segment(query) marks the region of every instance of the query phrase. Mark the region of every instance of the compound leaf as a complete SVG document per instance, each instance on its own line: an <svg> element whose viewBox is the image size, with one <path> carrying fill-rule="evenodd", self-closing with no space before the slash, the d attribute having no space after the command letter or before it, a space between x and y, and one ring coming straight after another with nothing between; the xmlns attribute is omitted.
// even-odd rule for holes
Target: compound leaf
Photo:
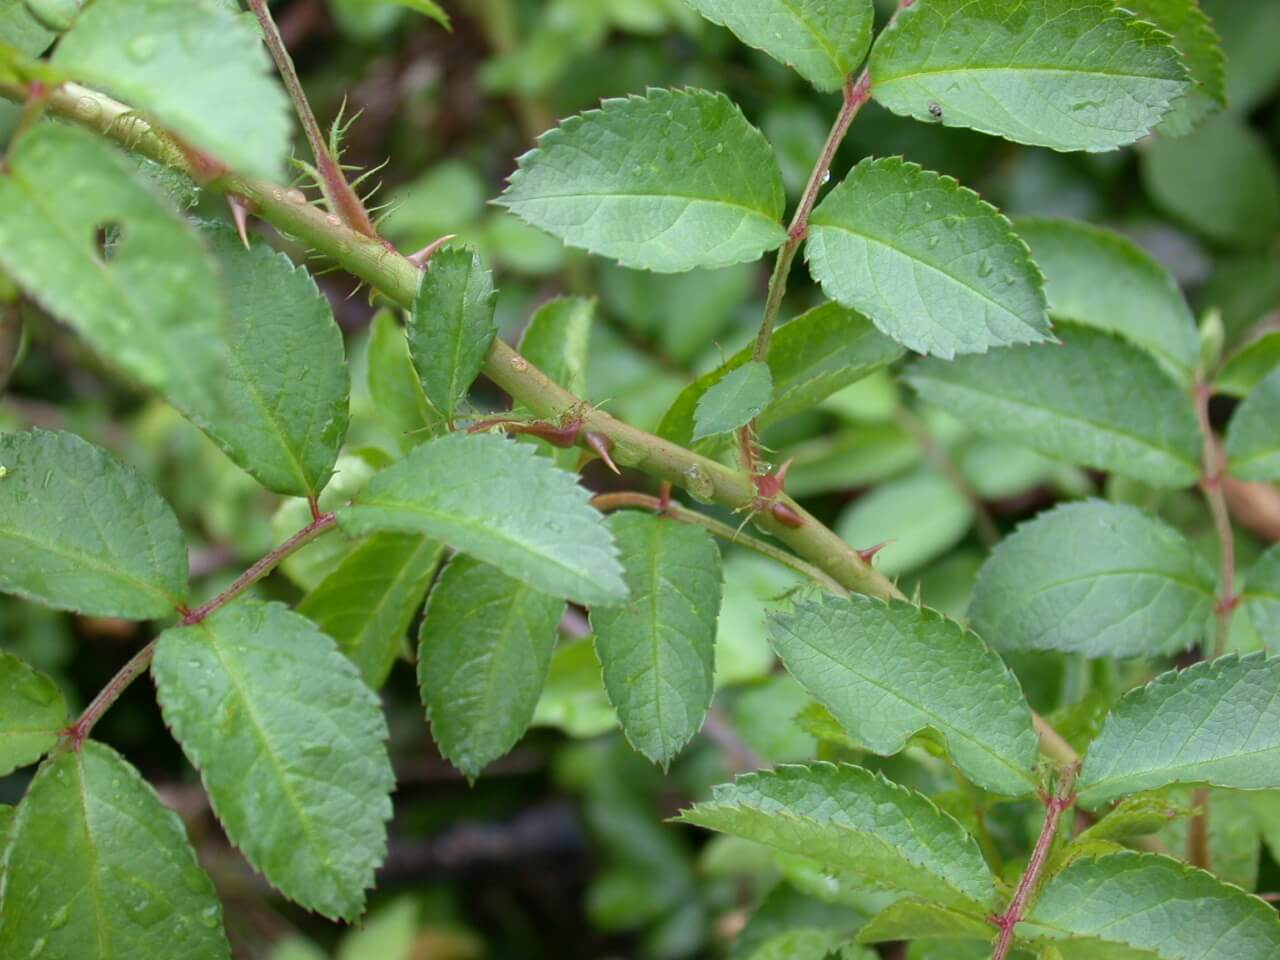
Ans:
<svg viewBox="0 0 1280 960"><path fill-rule="evenodd" d="M384 742L388 734L378 698L362 680L355 666L309 621L280 604L241 600L194 626L170 628L160 636L152 669L164 718L202 778L213 808L229 838L274 887L301 905L331 918L355 919L362 912L365 894L384 855L394 779Z"/></svg>
<svg viewBox="0 0 1280 960"><path fill-rule="evenodd" d="M98 0L84 9L54 52L52 64L80 81L116 96L238 172L282 181L290 151L291 113L288 99L275 78L255 23L217 0Z"/></svg>
<svg viewBox="0 0 1280 960"><path fill-rule="evenodd" d="M947 364L931 358L915 363L906 378L922 396L980 433L1003 437L1058 459L1127 476L1161 487L1180 487L1195 483L1200 471L1201 438L1190 395L1165 374L1147 353L1106 333L1061 322L1057 329L1064 343L1056 347L1015 347L985 356L960 358Z"/></svg>
<svg viewBox="0 0 1280 960"><path fill-rule="evenodd" d="M529 444L517 444L492 434L471 435L456 433L419 445L403 459L372 478L350 506L337 509L339 524L352 536L384 530L424 534L469 554L544 592L586 604L618 602L628 595L616 549L600 514L589 505L590 495L572 475L555 467Z"/></svg>
<svg viewBox="0 0 1280 960"><path fill-rule="evenodd" d="M459 556L448 564L431 594L419 635L418 679L423 701L429 712L433 734L443 755L472 781L485 766L507 753L528 728L545 681L566 604L467 556Z"/></svg>
<svg viewBox="0 0 1280 960"><path fill-rule="evenodd" d="M146 480L105 451L72 434L35 430L0 436L0 590L52 606L97 616L146 619L166 617L185 601L187 594L187 551L176 516Z"/></svg>
<svg viewBox="0 0 1280 960"><path fill-rule="evenodd" d="M1079 780L1080 802L1093 808L1123 795L1179 783L1199 783L1243 789L1280 788L1280 707L1275 694L1280 685L1280 660L1266 660L1261 653L1243 657L1229 656L1197 664L1183 671L1169 671L1143 687L1128 692L1111 711L1090 747Z"/></svg>
<svg viewBox="0 0 1280 960"><path fill-rule="evenodd" d="M492 277L472 250L463 248L445 248L434 255L422 275L407 332L411 357L420 377L426 396L434 408L451 422L481 369L497 332L494 316L494 290Z"/></svg>
<svg viewBox="0 0 1280 960"><path fill-rule="evenodd" d="M1016 927L1018 936L1040 944L1061 943L1066 957L1141 957L1153 960L1233 960L1245 957L1270 960L1280 957L1280 920L1268 904L1204 872L1161 855L1124 852L1096 859L1080 858L1047 882L1027 920ZM1183 922L1188 915L1196 918L1194 923Z"/></svg>
<svg viewBox="0 0 1280 960"><path fill-rule="evenodd" d="M443 546L419 534L377 533L356 544L341 561L297 606L298 612L312 621L322 632L334 639L341 651L356 664L367 684L376 690L382 686L405 645L408 628L442 559Z"/></svg>
<svg viewBox="0 0 1280 960"><path fill-rule="evenodd" d="M1189 385L1194 377L1199 351L1195 320L1175 280L1161 264L1125 236L1107 229L1069 220L1035 219L1018 221L1018 233L1029 245L1036 262L1044 272L1051 316L1117 333L1155 356L1179 382Z"/></svg>
<svg viewBox="0 0 1280 960"><path fill-rule="evenodd" d="M1216 582L1212 569L1176 529L1132 506L1094 500L1060 506L1025 524L996 547L978 575L969 615L975 630L1000 650L1056 650L1094 657L1154 656L1179 652L1202 641L1215 604Z"/></svg>
<svg viewBox="0 0 1280 960"><path fill-rule="evenodd" d="M783 226L784 194L781 173L770 145L727 97L702 90L651 90L644 96L605 100L600 108L569 119L540 138L538 147L520 158L519 167L499 202L527 221L572 245L614 259L626 266L658 272L680 272L698 267L717 267L755 260L787 239Z"/></svg>
<svg viewBox="0 0 1280 960"><path fill-rule="evenodd" d="M902 8L895 19L878 37L870 59L873 98L895 113L950 126L967 127L1018 142L1066 151L1107 151L1135 142L1156 126L1188 88L1188 73L1168 35L1108 0L930 0Z"/></svg>
<svg viewBox="0 0 1280 960"><path fill-rule="evenodd" d="M1190 72L1192 85L1184 97L1176 102L1157 128L1160 133L1176 137L1188 134L1208 115L1227 105L1225 61L1221 41L1210 20L1195 0L1126 0L1124 7L1171 35Z"/></svg>
<svg viewBox="0 0 1280 960"><path fill-rule="evenodd" d="M1226 448L1229 470L1234 477L1248 481L1269 481L1280 480L1280 366L1266 376L1245 398L1228 425Z"/></svg>
<svg viewBox="0 0 1280 960"><path fill-rule="evenodd" d="M744 44L761 50L793 69L819 90L832 91L840 88L861 63L870 45L875 10L869 0L752 0L687 0L708 20L729 28Z"/></svg>
<svg viewBox="0 0 1280 960"><path fill-rule="evenodd" d="M67 725L68 709L62 693L51 679L16 657L0 652L0 777L6 776L17 768L35 762L57 743L61 730ZM5 847L0 836L0 852Z"/></svg>
<svg viewBox="0 0 1280 960"><path fill-rule="evenodd" d="M975 840L949 815L939 810L927 797L857 766L817 763L801 766L783 765L771 771L741 775L734 783L713 787L712 798L683 811L677 819L808 857L892 889L909 891L937 903L981 914L993 905L996 895L993 880Z"/></svg>
<svg viewBox="0 0 1280 960"><path fill-rule="evenodd" d="M1038 748L1030 711L1015 676L977 636L931 610L900 602L889 603L858 595L800 600L791 611L771 614L770 629L774 646L790 673L829 710L855 741L879 755L901 752L912 735L931 728L944 738L956 765L976 783L996 793L1024 795L1035 787L1034 769ZM945 686L935 681L945 675Z"/></svg>
<svg viewBox="0 0 1280 960"><path fill-rule="evenodd" d="M753 360L731 371L705 392L699 400L695 411L693 441L729 433L749 423L769 405L774 390L769 366L764 362Z"/></svg>
<svg viewBox="0 0 1280 960"><path fill-rule="evenodd" d="M612 514L607 523L619 546L630 597L625 603L592 607L590 617L606 688L629 742L642 754L665 767L702 726L714 693L714 646L722 593L722 572L719 551L710 534L702 528L633 511Z"/></svg>
<svg viewBox="0 0 1280 960"><path fill-rule="evenodd" d="M145 957L157 960L227 960L231 954L222 927L222 910L212 884L198 862L180 818L168 809L133 767L107 746L88 740L79 750L63 752L45 763L33 779L11 825L3 914L0 918L0 956L18 958L42 957L58 960L74 958Z"/></svg>
<svg viewBox="0 0 1280 960"><path fill-rule="evenodd" d="M1052 341L1042 278L1026 247L1001 213L955 181L897 158L865 159L813 211L805 254L811 270L828 296L869 316L882 332L917 352L949 358L959 353L985 353L990 347Z"/></svg>

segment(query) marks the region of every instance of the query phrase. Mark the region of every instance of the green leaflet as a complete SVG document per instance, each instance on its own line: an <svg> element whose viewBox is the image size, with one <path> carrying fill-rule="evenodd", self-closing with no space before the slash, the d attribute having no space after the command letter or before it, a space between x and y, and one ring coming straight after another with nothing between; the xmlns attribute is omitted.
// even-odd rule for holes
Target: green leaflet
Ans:
<svg viewBox="0 0 1280 960"><path fill-rule="evenodd" d="M425 443L373 478L350 506L337 509L339 524L352 536L383 530L424 534L469 554L546 593L586 604L617 602L628 595L616 549L599 513L589 505L590 496L573 475L555 468L547 459L537 456L533 445L513 443L493 434L470 435L455 433Z"/></svg>
<svg viewBox="0 0 1280 960"><path fill-rule="evenodd" d="M868 319L838 304L828 303L807 312L778 328L772 339L768 360L773 386L772 401L758 418L762 427L807 410L840 389L897 360L904 353L901 347L879 333ZM753 350L749 345L713 372L704 375L684 389L663 418L658 434L680 445L692 444L697 405L706 392L728 375L751 361Z"/></svg>
<svg viewBox="0 0 1280 960"><path fill-rule="evenodd" d="M1280 230L1280 178L1269 145L1236 114L1224 112L1206 120L1192 135L1175 139L1158 139L1140 153L1142 181L1155 205L1209 239L1231 247L1265 248ZM1231 170L1229 178L1215 174L1218 170Z"/></svg>
<svg viewBox="0 0 1280 960"><path fill-rule="evenodd" d="M851 546L863 550L886 544L875 556L875 565L889 577L916 570L942 555L962 540L973 523L973 507L952 482L935 470L926 467L877 487L853 502L837 519L834 530Z"/></svg>
<svg viewBox="0 0 1280 960"><path fill-rule="evenodd" d="M957 354L986 352L991 347L1052 341L1042 278L1026 247L1000 212L954 180L898 158L864 159L813 211L805 254L811 271L828 296L869 316L882 332L917 352L950 358Z"/></svg>
<svg viewBox="0 0 1280 960"><path fill-rule="evenodd" d="M168 809L133 767L107 746L88 740L79 751L66 751L44 764L31 783L12 823L0 934L0 957L58 959L136 957L151 960L227 960L231 954L222 929L222 911L212 883L201 868L179 817Z"/></svg>
<svg viewBox="0 0 1280 960"><path fill-rule="evenodd" d="M628 266L658 272L680 272L697 267L716 267L754 260L785 241L783 181L771 147L727 97L705 91L651 89L645 96L605 100L600 108L569 119L540 138L538 147L524 155L499 202L530 223L576 246Z"/></svg>
<svg viewBox="0 0 1280 960"><path fill-rule="evenodd" d="M66 702L61 692L52 680L16 657L0 652L0 777L6 776L15 769L35 762L57 743L61 730L67 725L68 713ZM5 846L0 838L0 853Z"/></svg>
<svg viewBox="0 0 1280 960"><path fill-rule="evenodd" d="M875 10L869 0L721 0L688 0L708 20L728 28L745 44L763 51L794 70L821 91L833 91L840 88L861 63L870 45Z"/></svg>
<svg viewBox="0 0 1280 960"><path fill-rule="evenodd" d="M72 434L37 430L0 435L0 548L0 590L55 607L93 615L137 619L161 618L170 614L187 599L187 550L175 515L146 480L107 453Z"/></svg>
<svg viewBox="0 0 1280 960"><path fill-rule="evenodd" d="M31 14L24 0L0 0L0 44L11 46L27 56L34 57L44 52L55 38L55 34Z"/></svg>
<svg viewBox="0 0 1280 960"><path fill-rule="evenodd" d="M981 570L968 615L975 630L999 650L1057 650L1095 657L1159 656L1187 650L1203 639L1215 606L1216 578L1210 566L1180 533L1162 521L1131 506L1093 500L1060 506L1036 517L998 544Z"/></svg>
<svg viewBox="0 0 1280 960"><path fill-rule="evenodd" d="M910 941L925 940L976 940L991 943L998 932L985 918L934 904L917 900L901 900L891 905L871 919L858 933L858 941L862 943L877 943L898 940Z"/></svg>
<svg viewBox="0 0 1280 960"><path fill-rule="evenodd" d="M281 181L290 151L291 126L289 101L274 76L255 23L217 0L97 0L82 12L72 29L61 40L52 59L53 65L81 82L106 91L153 118L192 145L206 151L235 171Z"/></svg>
<svg viewBox="0 0 1280 960"><path fill-rule="evenodd" d="M1166 792L1131 795L1120 801L1108 812L1091 826L1080 832L1062 853L1069 856L1072 850L1099 841L1120 841L1153 834L1174 821L1191 815L1192 808L1173 803L1167 796Z"/></svg>
<svg viewBox="0 0 1280 960"><path fill-rule="evenodd" d="M783 880L766 895L734 942L731 960L792 960L796 957L826 959L828 950L847 940L856 930L864 917L844 904L830 904L803 894ZM811 954L802 951L811 945L819 948Z"/></svg>
<svg viewBox="0 0 1280 960"><path fill-rule="evenodd" d="M1170 34L1190 72L1192 84L1186 95L1175 103L1158 127L1159 132L1176 137L1188 134L1208 115L1227 105L1225 62L1221 41L1208 16L1200 9L1197 0L1126 0L1124 7Z"/></svg>
<svg viewBox="0 0 1280 960"><path fill-rule="evenodd" d="M957 766L976 783L993 792L1021 797L1037 785L1033 771L1039 751L1029 709L1014 675L976 635L931 610L902 602L886 603L859 595L800 600L792 611L772 614L769 622L774 646L790 673L833 714L854 739L876 754L889 755L902 751L910 737L928 728L942 735ZM948 678L944 689L934 681L939 675Z"/></svg>
<svg viewBox="0 0 1280 960"><path fill-rule="evenodd" d="M981 914L994 906L996 895L993 880L976 843L956 820L936 807L927 797L859 767L818 763L802 766L781 766L772 771L741 775L734 783L713 787L712 799L683 811L677 819L809 857L857 874L880 886L911 892L941 904Z"/></svg>
<svg viewBox="0 0 1280 960"><path fill-rule="evenodd" d="M414 960L416 938L419 931L419 903L410 895L403 895L371 914L360 926L345 933L340 942L335 960Z"/></svg>
<svg viewBox="0 0 1280 960"><path fill-rule="evenodd" d="M450 18L443 8L434 0L365 0L372 4L388 3L394 3L429 17L447 29L451 29L451 23Z"/></svg>
<svg viewBox="0 0 1280 960"><path fill-rule="evenodd" d="M605 684L628 741L647 758L665 767L701 728L714 694L714 645L722 592L722 574L719 550L710 534L703 528L634 511L614 513L606 523L619 544L629 598L624 604L593 606L590 617Z"/></svg>
<svg viewBox="0 0 1280 960"><path fill-rule="evenodd" d="M1025 922L1016 927L1019 937L1040 943L1062 943L1066 957L1148 957L1155 960L1269 960L1280 957L1280 922L1271 906L1233 886L1222 883L1210 874L1163 856L1128 852L1095 859L1079 859L1048 881Z"/></svg>
<svg viewBox="0 0 1280 960"><path fill-rule="evenodd" d="M1093 808L1124 795L1177 783L1200 783L1244 789L1280 788L1280 707L1274 694L1280 682L1280 660L1266 660L1261 653L1243 657L1229 656L1166 673L1145 686L1128 692L1110 712L1097 738L1091 743L1079 780L1079 802Z"/></svg>
<svg viewBox="0 0 1280 960"><path fill-rule="evenodd" d="M451 423L481 369L497 332L494 316L495 293L491 274L483 267L478 256L470 249L448 247L434 254L422 275L407 331L410 353L427 398L435 409Z"/></svg>
<svg viewBox="0 0 1280 960"><path fill-rule="evenodd" d="M222 284L231 318L225 380L221 382L222 401L214 413L189 409L188 414L225 449L231 458L273 491L299 497L318 494L327 483L347 431L350 384L342 337L327 299L319 290L309 272L261 242L246 250L231 229L207 232L222 271ZM219 384L210 384L210 392L219 392Z"/></svg>
<svg viewBox="0 0 1280 960"><path fill-rule="evenodd" d="M381 310L373 317L368 351L367 386L378 415L397 439L401 452L406 452L438 432L442 426L439 414L428 401L410 355L406 335L392 310Z"/></svg>
<svg viewBox="0 0 1280 960"><path fill-rule="evenodd" d="M1195 319L1173 277L1160 263L1123 235L1104 228L1068 220L1032 219L1018 221L1016 226L1045 275L1050 314L1056 318L1115 332L1154 355L1179 382L1189 386L1195 375L1199 350Z"/></svg>
<svg viewBox="0 0 1280 960"><path fill-rule="evenodd" d="M913 365L906 378L923 397L980 433L1003 437L1055 458L1131 477L1159 487L1180 487L1195 483L1200 471L1201 440L1190 395L1167 376L1147 353L1104 332L1062 323L1058 327L1063 346L1014 348L979 357L964 357L949 363L927 358Z"/></svg>
<svg viewBox="0 0 1280 960"><path fill-rule="evenodd" d="M771 372L767 363L753 360L731 371L705 392L699 400L695 412L693 437L695 441L732 432L749 423L767 407L772 399L773 387Z"/></svg>
<svg viewBox="0 0 1280 960"><path fill-rule="evenodd" d="M1280 545L1276 545L1263 554L1254 564L1245 577L1241 597L1255 627L1262 638L1268 651L1274 653L1280 652Z"/></svg>
<svg viewBox="0 0 1280 960"><path fill-rule="evenodd" d="M530 725L546 676L566 606L563 600L548 596L470 557L458 556L448 564L431 594L419 635L418 677L423 703L428 709L433 733L443 756L473 781L485 766L509 752Z"/></svg>
<svg viewBox="0 0 1280 960"><path fill-rule="evenodd" d="M305 591L313 590L335 569L354 547L355 539L344 535L329 535L317 539L285 558L278 569ZM321 512L331 512L344 505L359 493L375 472L375 468L362 456L344 454L338 459L333 478L317 499ZM271 525L276 542L284 542L313 520L311 505L300 497L284 502L273 515Z"/></svg>
<svg viewBox="0 0 1280 960"><path fill-rule="evenodd" d="M617 717L604 689L600 664L590 637L561 644L553 653L545 682L530 725L554 727L575 738L584 740L618 728Z"/></svg>
<svg viewBox="0 0 1280 960"><path fill-rule="evenodd" d="M297 606L297 612L314 622L321 631L334 639L342 652L355 663L366 682L375 690L381 688L399 655L404 651L408 628L439 565L444 547L420 534L377 533L356 545L342 560Z"/></svg>
<svg viewBox="0 0 1280 960"><path fill-rule="evenodd" d="M1238 479L1249 481L1269 481L1280 480L1280 367L1267 375L1248 395L1233 416L1228 426L1226 448L1229 472Z"/></svg>
<svg viewBox="0 0 1280 960"><path fill-rule="evenodd" d="M895 22L880 33L870 59L873 97L895 113L945 125L967 127L1018 142L1066 151L1108 151L1137 141L1162 120L1174 102L1188 90L1188 73L1170 37L1108 0L928 0L900 10Z"/></svg>
<svg viewBox="0 0 1280 960"><path fill-rule="evenodd" d="M587 367L591 328L596 306L595 300L578 297L560 297L547 302L536 311L522 335L519 346L519 353L554 381L576 395L585 396L588 392Z"/></svg>
<svg viewBox="0 0 1280 960"><path fill-rule="evenodd" d="M377 696L363 683L355 666L309 621L280 604L241 600L196 626L172 628L161 634L152 669L164 718L201 776L213 808L229 839L270 883L295 902L326 917L352 920L360 915L375 869L384 858L393 776L384 741L388 733Z"/></svg>
<svg viewBox="0 0 1280 960"><path fill-rule="evenodd" d="M1271 332L1264 334L1241 348L1227 359L1214 380L1214 388L1218 392L1242 398L1249 394L1269 373L1280 366L1280 332Z"/></svg>

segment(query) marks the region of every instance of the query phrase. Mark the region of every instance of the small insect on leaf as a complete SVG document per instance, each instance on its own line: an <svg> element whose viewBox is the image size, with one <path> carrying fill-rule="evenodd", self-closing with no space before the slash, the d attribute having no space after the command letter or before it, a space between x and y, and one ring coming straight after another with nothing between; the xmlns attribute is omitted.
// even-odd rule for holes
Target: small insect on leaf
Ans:
<svg viewBox="0 0 1280 960"><path fill-rule="evenodd" d="M932 100L928 102L927 109L930 115L936 120L941 120L943 116L943 109L939 103Z"/></svg>

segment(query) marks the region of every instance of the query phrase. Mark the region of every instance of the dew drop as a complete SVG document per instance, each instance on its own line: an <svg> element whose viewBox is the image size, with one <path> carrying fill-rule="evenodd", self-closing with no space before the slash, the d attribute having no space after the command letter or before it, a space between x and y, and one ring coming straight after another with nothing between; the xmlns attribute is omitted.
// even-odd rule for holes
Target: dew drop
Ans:
<svg viewBox="0 0 1280 960"><path fill-rule="evenodd" d="M145 63L151 60L160 44L160 38L153 34L142 34L131 39L126 45L126 53L129 58L140 64Z"/></svg>
<svg viewBox="0 0 1280 960"><path fill-rule="evenodd" d="M825 184L829 182L831 178L831 174L830 170L825 171L823 176L822 181Z"/></svg>
<svg viewBox="0 0 1280 960"><path fill-rule="evenodd" d="M50 930L57 930L65 926L68 921L70 913L69 905L64 905L53 914L49 921L49 926Z"/></svg>
<svg viewBox="0 0 1280 960"><path fill-rule="evenodd" d="M33 960L42 954L47 944L47 938L41 937L34 942L28 956L29 960Z"/></svg>
<svg viewBox="0 0 1280 960"><path fill-rule="evenodd" d="M979 263L977 273L980 278L985 278L991 275L993 271L993 267L989 258L983 257Z"/></svg>
<svg viewBox="0 0 1280 960"><path fill-rule="evenodd" d="M937 236L930 236L927 241L927 245L930 250L934 249L938 246L940 242L940 238Z"/></svg>
<svg viewBox="0 0 1280 960"><path fill-rule="evenodd" d="M699 464L693 464L684 471L684 485L692 497L700 503L709 503L713 502L715 491L714 481L709 472Z"/></svg>
<svg viewBox="0 0 1280 960"><path fill-rule="evenodd" d="M210 905L202 910L200 916L202 924L206 927L212 929L218 925L219 915L219 907L216 905Z"/></svg>

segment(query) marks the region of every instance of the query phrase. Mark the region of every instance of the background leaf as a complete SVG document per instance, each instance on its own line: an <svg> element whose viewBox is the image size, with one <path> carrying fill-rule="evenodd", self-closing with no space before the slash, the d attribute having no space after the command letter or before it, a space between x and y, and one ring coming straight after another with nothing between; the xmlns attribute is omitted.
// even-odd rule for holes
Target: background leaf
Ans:
<svg viewBox="0 0 1280 960"><path fill-rule="evenodd" d="M326 916L353 919L363 911L365 892L386 852L386 828L394 779L384 743L387 731L377 696L365 685L354 665L310 622L282 605L240 600L196 626L171 628L161 635L152 669L164 718L202 778L214 810L232 843L277 889L301 905Z"/></svg>
<svg viewBox="0 0 1280 960"><path fill-rule="evenodd" d="M805 254L811 270L828 296L869 316L882 332L918 352L949 358L959 353L985 353L990 347L1052 340L1040 273L1006 218L958 182L897 158L865 159L813 210Z"/></svg>
<svg viewBox="0 0 1280 960"><path fill-rule="evenodd" d="M555 468L530 445L513 443L493 434L468 435L454 433L419 446L398 463L376 475L351 505L337 510L339 522L352 536L383 530L425 534L461 550L546 593L586 604L614 602L627 595L614 545L599 513L589 506L590 495L571 474Z"/></svg>
<svg viewBox="0 0 1280 960"><path fill-rule="evenodd" d="M996 931L986 919L920 900L901 900L891 905L871 919L858 933L858 941L864 943L876 943L899 940L905 941L938 940L978 940L989 944L995 939Z"/></svg>
<svg viewBox="0 0 1280 960"><path fill-rule="evenodd" d="M999 544L984 565L974 590L969 614L975 630L999 650L1057 650L1095 657L1156 656L1184 651L1203 640L1215 605L1216 579L1210 566L1177 530L1131 506L1093 500L1061 506L1037 516Z"/></svg>
<svg viewBox="0 0 1280 960"><path fill-rule="evenodd" d="M875 10L870 0L850 0L834 3L829 0L689 0L690 4L710 21L728 27L744 44L761 50L793 69L821 91L834 91L841 87L861 63L870 45Z"/></svg>
<svg viewBox="0 0 1280 960"><path fill-rule="evenodd" d="M995 902L995 886L976 843L953 818L941 811L925 796L858 767L817 763L805 766L783 766L771 771L743 775L733 783L714 787L711 801L701 802L682 812L679 820L807 856L861 875L879 886L908 891L938 902L980 913Z"/></svg>
<svg viewBox="0 0 1280 960"><path fill-rule="evenodd" d="M230 953L222 928L222 910L212 884L200 866L179 816L167 809L137 771L110 748L89 740L79 751L64 751L44 764L31 783L13 821L7 857L4 911L0 923L0 955L7 957L145 957L160 960L228 960Z"/></svg>
<svg viewBox="0 0 1280 960"><path fill-rule="evenodd" d="M901 751L911 736L929 727L944 737L956 765L976 783L994 792L1020 796L1032 791L1038 748L1029 710L1015 676L977 636L931 610L900 602L889 604L857 595L847 598L831 596L797 602L793 611L773 614L769 622L774 646L790 673L831 712L854 740L877 754L890 755ZM938 675L948 678L944 686L933 681Z"/></svg>
<svg viewBox="0 0 1280 960"><path fill-rule="evenodd" d="M1201 783L1245 789L1280 788L1280 710L1274 694L1280 682L1280 660L1267 660L1259 653L1241 658L1230 656L1164 674L1145 686L1128 692L1110 712L1098 737L1091 743L1079 781L1080 802L1093 808L1123 795L1177 783Z"/></svg>
<svg viewBox="0 0 1280 960"><path fill-rule="evenodd" d="M380 310L373 316L368 352L367 386L378 415L391 431L401 452L406 452L439 432L443 425L439 413L430 405L410 355L406 333L391 310Z"/></svg>
<svg viewBox="0 0 1280 960"><path fill-rule="evenodd" d="M1248 395L1233 416L1228 426L1226 445L1229 472L1237 478L1248 481L1280 481L1280 371L1278 367L1265 377Z"/></svg>
<svg viewBox="0 0 1280 960"><path fill-rule="evenodd" d="M6 469L0 480L0 589L54 607L100 616L145 619L168 617L187 597L187 551L176 517L147 481L102 450L72 434L37 430L0 435L0 465Z"/></svg>
<svg viewBox="0 0 1280 960"><path fill-rule="evenodd" d="M576 395L583 396L588 392L587 369L591 329L596 305L594 300L578 297L559 297L545 303L534 313L522 335L519 346L519 353L554 381Z"/></svg>
<svg viewBox="0 0 1280 960"><path fill-rule="evenodd" d="M714 692L714 646L722 589L720 550L704 528L629 510L610 516L606 524L618 543L630 598L623 604L593 606L590 617L606 688L629 742L647 758L665 767L702 726Z"/></svg>
<svg viewBox="0 0 1280 960"><path fill-rule="evenodd" d="M442 754L472 781L485 766L507 753L528 728L545 681L566 604L467 556L459 556L450 562L433 589L419 634L418 678L424 704L429 712L433 734Z"/></svg>
<svg viewBox="0 0 1280 960"><path fill-rule="evenodd" d="M6 776L14 770L34 762L55 745L68 720L67 704L57 685L47 676L16 657L0 652L0 777ZM0 836L0 852L5 848Z"/></svg>
<svg viewBox="0 0 1280 960"><path fill-rule="evenodd" d="M1159 122L1188 87L1187 71L1169 37L1108 0L1027 0L1012 4L999 0L929 0L904 9L878 37L870 61L873 98L894 112L921 120L971 128L1018 142L1066 151L1106 151L1135 142Z"/></svg>
<svg viewBox="0 0 1280 960"><path fill-rule="evenodd" d="M1280 366L1280 332L1270 332L1262 335L1243 346L1226 360L1214 380L1214 388L1218 392L1242 398L1252 391L1270 372Z"/></svg>
<svg viewBox="0 0 1280 960"><path fill-rule="evenodd" d="M725 96L704 91L651 89L646 95L604 101L601 108L571 118L540 138L538 147L520 158L519 167L499 202L530 223L569 243L632 267L660 272L679 272L697 267L716 267L755 260L787 239L781 220L785 203L781 175L769 144Z"/></svg>
<svg viewBox="0 0 1280 960"><path fill-rule="evenodd" d="M1145 352L1104 333L1063 323L1057 327L1063 346L1012 348L981 357L966 357L947 364L930 358L916 363L905 377L927 401L942 408L979 433L1007 438L1055 458L1137 479L1156 486L1178 487L1193 484L1199 475L1200 436L1189 394L1178 387Z"/></svg>
<svg viewBox="0 0 1280 960"><path fill-rule="evenodd" d="M702 395L695 410L693 440L730 433L747 424L768 406L772 397L773 385L769 366L765 362L751 361L728 373Z"/></svg>
<svg viewBox="0 0 1280 960"><path fill-rule="evenodd" d="M916 570L944 554L962 540L973 523L973 506L953 483L935 470L923 468L901 478L882 484L856 500L836 519L835 530L850 546L863 550L886 544L875 556L875 565L884 574L891 577ZM921 504L928 504L928 510L921 510Z"/></svg>
<svg viewBox="0 0 1280 960"><path fill-rule="evenodd" d="M1248 571L1244 579L1241 595L1245 608L1262 638L1268 651L1272 653L1280 652L1280 545L1275 545L1261 556Z"/></svg>
<svg viewBox="0 0 1280 960"><path fill-rule="evenodd" d="M435 409L451 423L481 369L497 332L494 316L494 292L492 276L482 265L478 256L469 249L447 247L434 255L423 272L407 332L411 356L427 397Z"/></svg>

